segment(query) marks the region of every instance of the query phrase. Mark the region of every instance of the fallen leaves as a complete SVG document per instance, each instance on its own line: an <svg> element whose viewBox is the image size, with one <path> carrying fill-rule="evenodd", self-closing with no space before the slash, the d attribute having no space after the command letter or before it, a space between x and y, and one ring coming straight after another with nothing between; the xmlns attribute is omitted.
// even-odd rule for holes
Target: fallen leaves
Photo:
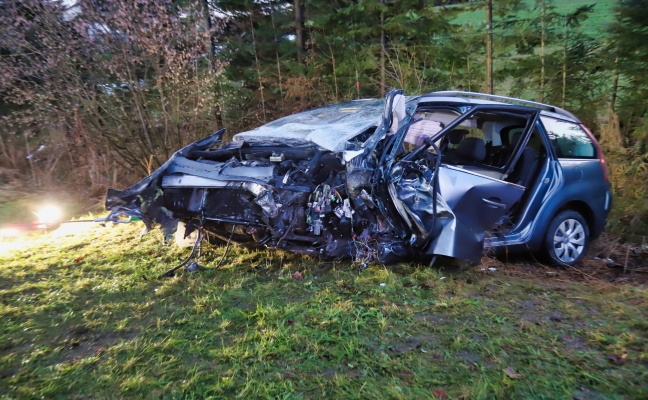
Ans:
<svg viewBox="0 0 648 400"><path fill-rule="evenodd" d="M436 389L432 391L432 395L437 399L447 399L448 396L445 390L443 389Z"/></svg>
<svg viewBox="0 0 648 400"><path fill-rule="evenodd" d="M303 278L303 274L299 271L295 271L292 275L293 279L298 280L304 279Z"/></svg>

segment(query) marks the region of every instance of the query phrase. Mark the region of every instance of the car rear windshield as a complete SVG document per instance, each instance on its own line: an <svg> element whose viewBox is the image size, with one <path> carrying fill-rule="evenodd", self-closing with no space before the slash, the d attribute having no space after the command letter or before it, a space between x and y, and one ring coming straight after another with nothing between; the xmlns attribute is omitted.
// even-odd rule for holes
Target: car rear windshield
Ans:
<svg viewBox="0 0 648 400"><path fill-rule="evenodd" d="M546 130L553 148L558 158L593 159L597 157L596 148L587 134L579 124L567 121L546 117L541 117L541 120Z"/></svg>

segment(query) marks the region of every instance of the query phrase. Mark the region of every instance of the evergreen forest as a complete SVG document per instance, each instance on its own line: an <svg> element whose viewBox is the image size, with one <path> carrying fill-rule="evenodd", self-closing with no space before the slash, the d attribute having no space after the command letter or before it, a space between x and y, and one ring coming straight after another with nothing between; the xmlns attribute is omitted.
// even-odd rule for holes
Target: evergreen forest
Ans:
<svg viewBox="0 0 648 400"><path fill-rule="evenodd" d="M572 111L595 133L605 150L615 192L615 206L609 230L625 239L641 242L648 233L648 80L648 0L557 1L549 0L444 1L440 0L194 0L2 0L0 4L0 193L4 200L19 192L62 191L87 199L99 199L108 187L125 188L163 163L175 150L224 126L230 135L305 109L358 98L380 97L393 88L402 88L409 96L440 90L465 90L511 96L558 105Z"/></svg>

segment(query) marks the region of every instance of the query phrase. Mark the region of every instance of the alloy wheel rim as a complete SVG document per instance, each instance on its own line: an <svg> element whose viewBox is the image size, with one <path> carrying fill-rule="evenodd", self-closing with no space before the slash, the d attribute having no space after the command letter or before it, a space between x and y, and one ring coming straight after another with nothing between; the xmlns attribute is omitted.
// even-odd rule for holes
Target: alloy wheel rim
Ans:
<svg viewBox="0 0 648 400"><path fill-rule="evenodd" d="M575 260L583 253L585 246L585 230L582 224L577 219L566 219L558 226L554 234L553 243L553 249L556 256L560 261L567 263L573 262Z"/></svg>

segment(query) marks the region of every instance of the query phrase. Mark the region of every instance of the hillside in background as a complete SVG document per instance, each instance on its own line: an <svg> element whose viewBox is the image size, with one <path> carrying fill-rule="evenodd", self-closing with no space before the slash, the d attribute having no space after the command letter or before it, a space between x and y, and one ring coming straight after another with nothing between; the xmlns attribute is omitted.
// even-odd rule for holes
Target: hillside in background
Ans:
<svg viewBox="0 0 648 400"><path fill-rule="evenodd" d="M562 14L567 14L575 11L580 7L585 6L594 5L594 10L589 16L584 26L584 31L589 35L602 38L608 34L610 27L615 23L615 8L617 4L617 0L586 1L588 0L560 0L562 1L546 2L554 7L556 12ZM474 3L448 6L462 10L452 21L453 24L462 25L470 25L474 27L484 26L486 18L484 9L469 9L474 7ZM517 18L524 19L534 17L537 13L539 2L535 0L523 0L519 6L515 7L515 14ZM495 31L506 29L496 23L493 27ZM497 13L498 4L496 0L494 3L494 13Z"/></svg>

